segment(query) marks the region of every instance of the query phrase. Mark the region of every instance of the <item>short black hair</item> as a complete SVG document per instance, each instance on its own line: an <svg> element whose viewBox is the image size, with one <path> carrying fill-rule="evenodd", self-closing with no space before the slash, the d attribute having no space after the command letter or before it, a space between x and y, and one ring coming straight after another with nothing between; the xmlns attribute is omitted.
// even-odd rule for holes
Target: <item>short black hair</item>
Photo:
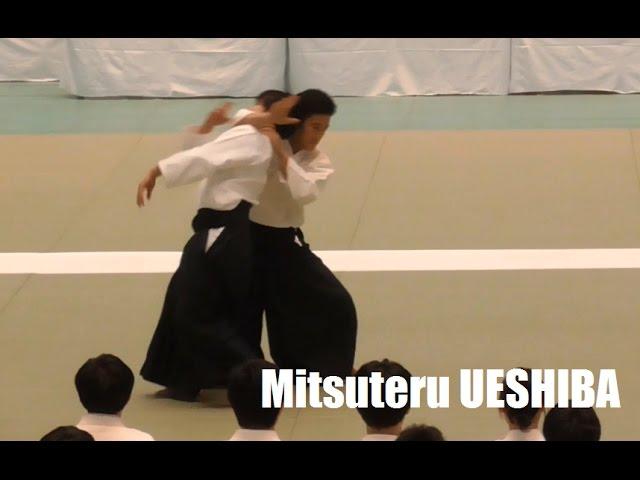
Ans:
<svg viewBox="0 0 640 480"><path fill-rule="evenodd" d="M369 382L368 387L368 396L369 406L364 408L357 408L358 412L367 426L380 429L394 426L403 421L410 408L410 397L405 406L401 408L394 408L385 404L384 408L375 408L370 404L371 396L371 385ZM370 378L373 372L380 372L383 379L387 379L394 376L399 376L405 378L410 385L411 374L405 367L398 363L384 358L382 361L371 361L361 366L355 373L355 377L366 377Z"/></svg>
<svg viewBox="0 0 640 480"><path fill-rule="evenodd" d="M264 430L272 429L276 422L280 411L280 407L262 407L262 372L266 369L277 370L276 364L260 359L254 359L246 362L234 368L229 375L228 388L228 397L240 428Z"/></svg>
<svg viewBox="0 0 640 480"><path fill-rule="evenodd" d="M397 438L396 441L446 441L441 431L436 426L420 425L416 424L404 429Z"/></svg>
<svg viewBox="0 0 640 480"><path fill-rule="evenodd" d="M43 436L39 441L95 441L94 437L89 433L74 426L60 426Z"/></svg>
<svg viewBox="0 0 640 480"><path fill-rule="evenodd" d="M549 411L545 417L543 428L543 435L547 441L599 441L601 436L601 424L594 408L582 408L572 407L562 408L557 406Z"/></svg>
<svg viewBox="0 0 640 480"><path fill-rule="evenodd" d="M257 103L261 104L266 111L270 108L272 104L291 95L286 92L280 90L276 90L270 89L271 90L266 90L260 93L256 98Z"/></svg>
<svg viewBox="0 0 640 480"><path fill-rule="evenodd" d="M527 380L518 380L518 383L524 387L528 393L528 403L522 408L513 408L508 405L505 399L508 394L518 395L515 391L508 386L505 381L503 391L500 392L500 399L504 401L504 412L509 420L517 425L520 430L529 429L536 415L541 409L532 407L532 396L531 377L532 373L530 368L519 368L527 373Z"/></svg>
<svg viewBox="0 0 640 480"><path fill-rule="evenodd" d="M296 94L300 97L298 102L294 105L290 111L289 116L300 120L300 123L293 125L277 125L276 129L283 139L287 139L291 137L299 127L301 128L305 120L313 115L327 115L331 116L335 114L337 108L335 103L331 97L322 90L314 89L309 89Z"/></svg>
<svg viewBox="0 0 640 480"><path fill-rule="evenodd" d="M75 384L81 403L89 413L102 414L115 414L123 410L130 398L134 383L134 375L130 368L117 356L110 354L101 354L100 356L87 360L78 371L75 377Z"/></svg>

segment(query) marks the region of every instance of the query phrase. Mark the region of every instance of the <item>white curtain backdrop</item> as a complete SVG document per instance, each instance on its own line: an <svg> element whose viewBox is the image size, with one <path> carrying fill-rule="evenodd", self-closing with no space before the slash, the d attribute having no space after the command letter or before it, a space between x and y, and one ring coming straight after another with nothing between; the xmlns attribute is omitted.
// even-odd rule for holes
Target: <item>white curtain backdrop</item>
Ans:
<svg viewBox="0 0 640 480"><path fill-rule="evenodd" d="M0 81L54 81L58 79L61 66L62 51L64 43L63 39L53 38L0 38Z"/></svg>
<svg viewBox="0 0 640 480"><path fill-rule="evenodd" d="M59 79L61 87L72 94L89 97L134 96L160 97L221 96L243 97L256 95L264 89L290 87L294 92L315 86L338 96L420 95L453 94L500 95L511 93L559 91L605 91L623 93L640 92L640 38L515 38L511 39L497 38L400 38L257 38L197 39L193 38L149 39L108 39L0 38L0 81L53 81Z"/></svg>
<svg viewBox="0 0 640 480"><path fill-rule="evenodd" d="M334 95L357 96L459 94L507 94L509 82L509 56L510 40L493 38L412 38L290 38L289 42L290 56L290 83L294 92L313 87L324 89Z"/></svg>
<svg viewBox="0 0 640 480"><path fill-rule="evenodd" d="M510 92L536 92L569 90L606 91L622 93L640 92L640 38L513 38L512 43L512 69Z"/></svg>
<svg viewBox="0 0 640 480"><path fill-rule="evenodd" d="M271 88L283 89L285 84L286 38L201 39L176 38L162 39L105 39L66 39L61 80L61 86L72 94L89 97L116 96L143 96L166 97L201 96L255 96L263 90Z"/></svg>

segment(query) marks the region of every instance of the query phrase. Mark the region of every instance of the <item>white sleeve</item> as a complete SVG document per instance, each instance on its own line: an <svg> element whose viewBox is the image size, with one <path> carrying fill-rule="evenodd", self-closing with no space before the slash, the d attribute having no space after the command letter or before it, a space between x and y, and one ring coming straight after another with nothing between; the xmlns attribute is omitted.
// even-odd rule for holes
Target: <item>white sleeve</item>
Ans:
<svg viewBox="0 0 640 480"><path fill-rule="evenodd" d="M272 154L272 147L267 137L261 134L253 127L247 125L235 127L225 132L213 141L201 146L177 153L159 162L158 165L167 187L172 187L196 182L214 174L219 169L247 166L260 162L268 162Z"/></svg>
<svg viewBox="0 0 640 480"><path fill-rule="evenodd" d="M255 112L249 109L241 109L236 112L236 114L232 117L231 121L231 125L235 125L241 120L248 115Z"/></svg>
<svg viewBox="0 0 640 480"><path fill-rule="evenodd" d="M285 181L281 174L280 179L288 184L292 197L301 204L305 204L313 202L318 196L325 186L328 179L334 172L332 165L328 157L324 153L319 153L319 155L307 164L303 166L300 165L290 156L287 167L287 178Z"/></svg>

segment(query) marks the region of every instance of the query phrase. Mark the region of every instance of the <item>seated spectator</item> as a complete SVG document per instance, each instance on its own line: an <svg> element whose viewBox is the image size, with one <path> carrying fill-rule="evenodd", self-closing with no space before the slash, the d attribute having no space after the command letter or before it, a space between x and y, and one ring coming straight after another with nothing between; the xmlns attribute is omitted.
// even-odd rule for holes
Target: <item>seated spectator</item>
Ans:
<svg viewBox="0 0 640 480"><path fill-rule="evenodd" d="M500 409L500 414L504 419L508 425L509 431L505 437L499 440L506 441L544 441L545 439L542 433L539 429L540 420L544 410L543 408L533 408L531 405L531 369L521 368L527 372L527 380L519 380L518 382L525 387L528 393L529 402L522 408L513 408L505 402L504 407ZM507 394L517 394L505 382L503 391L500 392L500 399L504 401Z"/></svg>
<svg viewBox="0 0 640 480"><path fill-rule="evenodd" d="M557 406L548 412L545 418L543 426L543 432L544 436L547 441L599 441L601 436L601 427L600 422L595 410L592 408L579 408L570 406L566 408L561 408Z"/></svg>
<svg viewBox="0 0 640 480"><path fill-rule="evenodd" d="M61 426L56 428L42 437L40 441L93 441L95 440L92 435L85 431L73 426Z"/></svg>
<svg viewBox="0 0 640 480"><path fill-rule="evenodd" d="M154 440L152 436L142 431L126 427L122 419L122 413L130 398L134 383L134 375L130 368L119 358L110 354L103 354L97 357L87 360L77 373L75 377L75 384L81 403L88 412L80 420L77 427L88 432L98 441L149 441Z"/></svg>
<svg viewBox="0 0 640 480"><path fill-rule="evenodd" d="M412 425L401 432L395 441L446 441L441 431L437 428L433 426L423 425Z"/></svg>
<svg viewBox="0 0 640 480"><path fill-rule="evenodd" d="M357 408L358 412L366 425L366 435L361 439L365 441L395 441L402 430L403 421L410 408L410 401L402 408L394 408L385 404L385 408L375 408L370 404L365 408ZM355 377L371 377L373 372L380 372L384 380L394 376L404 377L409 385L411 376L410 372L397 362L385 359L381 361L371 361L361 366L355 373ZM368 400L371 401L371 384L369 384L369 389ZM382 400L384 403L384 395L382 395Z"/></svg>
<svg viewBox="0 0 640 480"><path fill-rule="evenodd" d="M228 397L238 423L239 427L230 439L232 441L280 441L279 437L275 430L275 425L281 410L279 407L262 408L262 370L267 369L277 369L276 365L261 359L254 359L246 362L234 368L229 375L228 388Z"/></svg>

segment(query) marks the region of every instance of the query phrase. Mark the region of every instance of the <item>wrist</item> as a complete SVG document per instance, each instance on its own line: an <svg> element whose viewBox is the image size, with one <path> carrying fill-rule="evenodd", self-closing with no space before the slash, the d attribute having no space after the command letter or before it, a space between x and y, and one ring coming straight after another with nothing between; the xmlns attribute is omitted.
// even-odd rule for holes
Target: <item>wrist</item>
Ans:
<svg viewBox="0 0 640 480"><path fill-rule="evenodd" d="M207 123L202 124L198 129L197 132L199 134L206 134L211 132L215 125L211 124L207 122Z"/></svg>

